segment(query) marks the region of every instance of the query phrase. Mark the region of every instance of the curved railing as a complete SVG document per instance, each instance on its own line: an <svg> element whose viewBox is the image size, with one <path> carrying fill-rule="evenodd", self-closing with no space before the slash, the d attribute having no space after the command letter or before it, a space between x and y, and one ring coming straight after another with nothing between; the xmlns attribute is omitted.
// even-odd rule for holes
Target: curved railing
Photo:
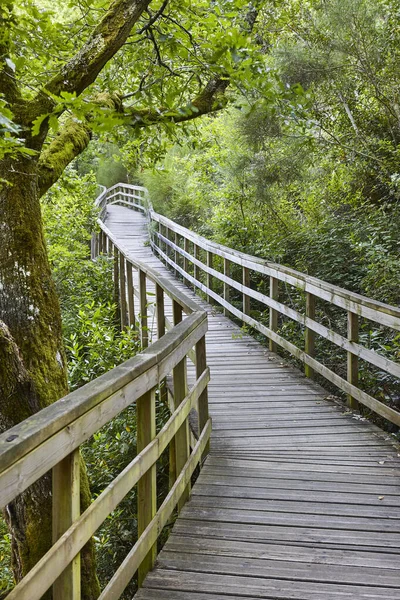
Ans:
<svg viewBox="0 0 400 600"><path fill-rule="evenodd" d="M220 305L226 314L230 313L268 338L271 350L276 351L278 345L304 363L306 376L312 377L317 373L346 393L352 408L358 408L358 402L400 427L400 413L359 388L359 360L363 360L395 378L400 378L400 364L363 345L359 338L359 317L367 319L378 327L384 326L400 332L400 308L382 303L344 289L290 268L249 255L211 241L183 227L154 211L147 197L146 188L124 184L118 184L103 194L103 210L108 202L121 204L146 213L151 224L150 230L152 250L190 285L206 294L207 299ZM342 377L316 359L316 335L323 338L347 352L347 378ZM315 320L317 301L323 301L347 312L347 337ZM278 332L278 315L285 316L304 327L304 349L298 347ZM279 300L281 285L305 293L305 311L302 313ZM268 326L251 316L251 299L270 309ZM250 285L255 276L269 278L269 296ZM230 293L232 289L242 297L242 309L230 303ZM238 266L242 277L238 280L231 275L232 265ZM223 285L223 293L219 294L213 289L217 280ZM222 269L218 270L214 265L217 256Z"/></svg>
<svg viewBox="0 0 400 600"><path fill-rule="evenodd" d="M191 475L207 454L211 427L208 411L207 384L209 380L209 371L206 363L205 336L207 329L207 315L200 307L152 269L138 261L130 259L119 248L117 242L102 222L102 229L92 247L93 257L99 252L112 252L115 258L114 278L118 296L122 325L136 325L134 306L133 273L137 272L140 304L139 323L143 348L148 345L148 340L146 284L154 286L156 303L157 340L141 353L111 371L54 403L0 436L0 506L4 507L52 468L53 476L53 533L58 532L58 539L47 553L7 596L8 600L39 600L53 584L53 597L61 600L77 600L81 598L79 552L99 527L133 487L137 484L138 510L138 540L100 596L101 600L118 599L138 568L140 583L154 563L157 539L176 506L180 509L189 496ZM84 513L80 515L79 482L79 446L133 402L137 410L137 456L92 503ZM172 458L171 487L167 496L157 511L155 464L168 446ZM173 381L173 395L171 403L171 417L156 436L155 394L166 395L165 379L171 373ZM196 367L196 381L188 390L186 363L188 355L195 359ZM170 331L166 333L165 294L171 299L174 318ZM198 412L198 433L190 440L188 418L192 409ZM96 203L101 207L107 192L103 190Z"/></svg>

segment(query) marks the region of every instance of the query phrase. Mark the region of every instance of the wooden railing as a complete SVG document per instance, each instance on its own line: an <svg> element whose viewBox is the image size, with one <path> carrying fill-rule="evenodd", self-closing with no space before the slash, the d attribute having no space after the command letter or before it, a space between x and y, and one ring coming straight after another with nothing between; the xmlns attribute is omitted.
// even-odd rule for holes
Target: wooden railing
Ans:
<svg viewBox="0 0 400 600"><path fill-rule="evenodd" d="M276 351L279 346L304 363L306 376L312 377L317 373L346 393L351 408L358 408L358 402L400 427L400 413L359 388L359 359L363 360L395 378L400 378L400 364L363 345L359 338L359 318L369 319L378 328L384 326L400 332L400 308L381 303L281 265L269 262L213 242L202 237L154 211L148 198L145 188L121 184L104 192L102 208L110 201L141 210L147 215L151 225L149 229L153 252L188 284L206 295L207 300L220 305L226 314L231 314L268 338L270 351ZM316 335L323 338L347 352L347 375L346 380L316 359ZM347 312L347 336L343 335L317 321L316 314L319 300ZM278 318L281 314L304 327L304 350L284 337L278 330ZM306 293L304 314L279 300L282 287ZM251 299L256 301L267 308L269 313L268 326L251 316ZM269 278L269 295L261 293L252 282L257 277ZM230 297L232 289L242 297L241 309L231 303ZM221 283L223 292L218 294L215 290L217 280ZM241 276L234 278L232 272L234 265ZM220 266L219 270L215 265L217 258Z"/></svg>
<svg viewBox="0 0 400 600"><path fill-rule="evenodd" d="M93 257L100 253L113 253L115 263L114 275L122 325L139 326L143 347L148 345L147 309L146 284L154 285L157 340L141 353L104 375L51 405L0 436L0 506L5 506L51 469L53 477L53 545L47 553L7 596L8 600L38 600L53 585L53 597L58 600L80 600L80 550L131 489L137 484L138 512L138 540L100 596L101 600L118 599L135 573L139 569L139 585L155 561L157 539L176 506L180 509L189 496L191 475L207 454L211 427L208 411L207 385L210 375L206 362L205 335L207 328L207 315L199 306L174 287L170 282L142 263L129 259L119 248L117 242L104 225L100 234L96 235L92 246ZM79 484L79 446L133 402L137 411L137 456L93 502L84 513L80 515ZM156 492L156 462L169 445L173 466L169 493L157 511ZM170 373L173 379L172 415L156 436L156 393L164 394L165 379ZM188 416L192 408L198 411L198 434L190 452ZM188 391L186 358L189 354L196 362L196 381ZM165 294L171 298L174 317L170 332L166 333ZM135 320L134 305L134 271L137 272L140 308L138 324ZM106 195L105 191L99 197L99 206Z"/></svg>

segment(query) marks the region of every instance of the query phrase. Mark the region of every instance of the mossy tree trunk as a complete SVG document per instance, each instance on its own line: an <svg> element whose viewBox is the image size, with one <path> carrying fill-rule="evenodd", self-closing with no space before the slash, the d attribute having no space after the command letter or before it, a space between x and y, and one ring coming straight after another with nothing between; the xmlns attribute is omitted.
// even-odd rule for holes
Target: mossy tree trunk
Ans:
<svg viewBox="0 0 400 600"><path fill-rule="evenodd" d="M37 160L21 158L17 160L10 159L0 162L0 177L7 178L9 184L1 188L0 196L0 322L0 431L4 431L65 395L68 391L65 358L62 340L60 308L48 260L41 218L38 187ZM49 473L5 508L5 516L12 535L12 560L15 579L19 580L31 569L51 545L51 475ZM95 572L93 543L89 543L82 553L83 581L83 598L90 600L98 598L99 588ZM90 504L90 494L86 473L83 468L81 476L83 491L81 501L82 511Z"/></svg>

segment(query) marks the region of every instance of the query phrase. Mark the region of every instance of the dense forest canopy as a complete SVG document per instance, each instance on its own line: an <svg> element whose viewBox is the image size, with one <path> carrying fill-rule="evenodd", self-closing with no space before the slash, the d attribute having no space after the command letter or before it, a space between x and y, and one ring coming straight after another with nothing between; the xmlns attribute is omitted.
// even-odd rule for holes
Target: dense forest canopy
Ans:
<svg viewBox="0 0 400 600"><path fill-rule="evenodd" d="M138 340L130 331L120 337L112 327L107 261L94 265L87 260L87 238L96 219L91 206L96 181L110 185L121 179L147 185L156 209L222 243L267 259L280 262L391 304L399 304L400 196L399 144L400 136L400 10L395 0L212 0L87 0L64 2L60 0L2 0L0 10L0 432L65 395L69 384L76 388L137 350ZM20 579L46 550L51 540L42 535L50 521L49 477L8 511L8 525L14 536L12 552L15 579ZM84 598L96 598L99 590L91 547L83 552ZM400 355L400 339L383 333L369 342L395 359ZM87 506L91 498L82 462L82 507ZM365 375L366 385L380 386L379 376ZM91 471L96 471L93 449L86 452ZM90 346L104 349L101 354L84 354ZM71 272L78 262L82 265L72 277ZM60 299L65 323L62 330ZM89 340L90 328L98 336Z"/></svg>

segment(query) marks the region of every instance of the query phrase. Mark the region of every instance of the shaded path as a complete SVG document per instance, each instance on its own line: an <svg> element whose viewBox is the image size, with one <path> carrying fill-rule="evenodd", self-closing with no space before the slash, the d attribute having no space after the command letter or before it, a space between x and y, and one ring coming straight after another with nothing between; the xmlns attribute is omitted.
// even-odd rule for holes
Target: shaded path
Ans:
<svg viewBox="0 0 400 600"><path fill-rule="evenodd" d="M135 597L141 600L234 600L239 598L317 600L362 599L400 599L400 458L389 436L374 426L351 415L341 406L327 399L328 393L249 336L242 334L241 329L196 296L197 301L210 313L207 349L212 378L209 387L210 411L213 421L211 453L193 490L192 498L183 510L164 549L159 555L155 569L147 576L144 587ZM147 241L145 220L141 213L119 206L108 207L106 225L118 239L121 249L145 262L172 279L172 275L152 253ZM188 295L195 296L186 286L174 279L174 284Z"/></svg>

